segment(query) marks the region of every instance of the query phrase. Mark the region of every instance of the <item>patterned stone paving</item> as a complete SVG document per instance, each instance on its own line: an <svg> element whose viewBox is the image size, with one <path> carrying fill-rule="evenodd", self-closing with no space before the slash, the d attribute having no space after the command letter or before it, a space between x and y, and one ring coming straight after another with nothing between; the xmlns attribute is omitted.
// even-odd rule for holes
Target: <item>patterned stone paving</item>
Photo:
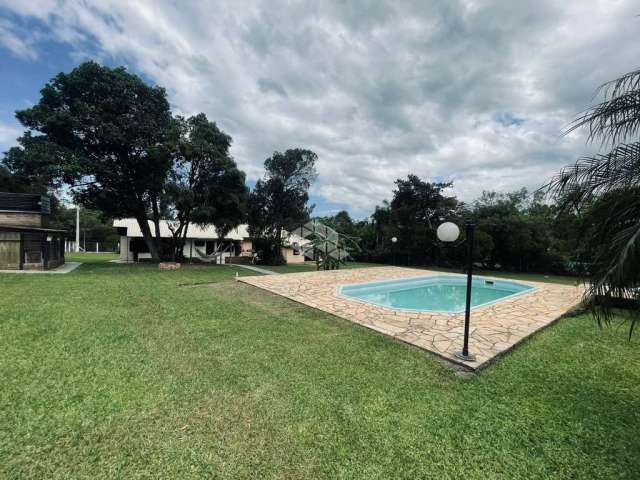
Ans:
<svg viewBox="0 0 640 480"><path fill-rule="evenodd" d="M494 358L510 349L522 340L548 325L579 303L583 292L580 287L517 280L517 282L537 287L532 292L471 310L469 350L476 355L476 362L461 361L453 354L461 349L463 340L464 313L459 314L401 311L361 302L341 296L338 292L340 285L430 275L442 275L442 272L395 267L374 267L369 268L299 273L280 275L239 277L239 281L261 288L361 325L436 354L448 360L474 370L484 367Z"/></svg>

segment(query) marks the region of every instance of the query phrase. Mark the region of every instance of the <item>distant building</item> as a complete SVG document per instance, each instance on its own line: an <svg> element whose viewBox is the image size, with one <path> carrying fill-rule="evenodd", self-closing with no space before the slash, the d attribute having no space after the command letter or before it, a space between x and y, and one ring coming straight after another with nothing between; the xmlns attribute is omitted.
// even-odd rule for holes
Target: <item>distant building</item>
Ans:
<svg viewBox="0 0 640 480"><path fill-rule="evenodd" d="M183 252L185 257L192 260L219 263L240 262L244 260L250 260L255 254L252 241L248 233L248 228L246 224L233 229L222 238L219 237L214 226L210 225L203 227L191 224L188 229ZM120 261L129 262L152 258L150 254L136 219L132 218L114 220L113 226L117 229L120 236ZM288 263L301 263L306 260L300 246L304 240L292 236L286 239L282 254ZM160 224L161 240L169 247L172 236L169 222L161 219ZM153 223L149 222L151 232L156 231Z"/></svg>
<svg viewBox="0 0 640 480"><path fill-rule="evenodd" d="M49 270L64 264L64 230L49 228L50 204L50 197L32 194L23 194L0 192L0 269L25 270Z"/></svg>

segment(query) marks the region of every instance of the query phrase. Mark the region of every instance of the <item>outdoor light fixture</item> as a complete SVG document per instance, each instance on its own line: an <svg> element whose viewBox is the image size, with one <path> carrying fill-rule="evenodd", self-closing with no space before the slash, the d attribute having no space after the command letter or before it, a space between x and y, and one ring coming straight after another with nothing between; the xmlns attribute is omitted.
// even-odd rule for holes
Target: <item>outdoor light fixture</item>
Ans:
<svg viewBox="0 0 640 480"><path fill-rule="evenodd" d="M437 229L437 233L438 239L444 242L453 242L457 240L459 236L460 232L459 228L455 223L451 222L445 222L440 225Z"/></svg>
<svg viewBox="0 0 640 480"><path fill-rule="evenodd" d="M398 240L395 236L391 238L392 246L392 250L393 258L392 263L395 267L396 261L396 257L395 244L396 244Z"/></svg>
<svg viewBox="0 0 640 480"><path fill-rule="evenodd" d="M468 347L470 318L472 279L473 253L473 244L475 225L474 221L468 220L465 223L466 233L467 255L467 277L466 300L464 331L464 341L462 351L454 353L457 357L465 361L476 361L475 355L469 353ZM454 222L443 222L437 229L437 236L440 241L448 243L456 242L460 234L460 229Z"/></svg>

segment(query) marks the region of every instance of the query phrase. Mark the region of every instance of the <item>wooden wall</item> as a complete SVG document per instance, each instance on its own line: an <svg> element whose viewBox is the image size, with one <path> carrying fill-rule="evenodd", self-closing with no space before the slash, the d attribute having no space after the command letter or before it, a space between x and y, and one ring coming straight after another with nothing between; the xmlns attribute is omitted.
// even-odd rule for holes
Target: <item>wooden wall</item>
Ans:
<svg viewBox="0 0 640 480"><path fill-rule="evenodd" d="M20 233L8 232L0 232L0 269L7 269L16 270L21 268L21 237Z"/></svg>
<svg viewBox="0 0 640 480"><path fill-rule="evenodd" d="M42 214L35 212L14 212L0 211L0 225L11 225L29 227L47 227L47 216L43 216Z"/></svg>

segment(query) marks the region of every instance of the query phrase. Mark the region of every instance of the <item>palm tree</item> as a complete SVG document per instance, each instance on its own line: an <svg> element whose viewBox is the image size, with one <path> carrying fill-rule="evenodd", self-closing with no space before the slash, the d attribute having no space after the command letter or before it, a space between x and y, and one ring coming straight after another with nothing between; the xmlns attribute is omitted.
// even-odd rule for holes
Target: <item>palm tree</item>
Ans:
<svg viewBox="0 0 640 480"><path fill-rule="evenodd" d="M601 95L602 101L590 107L573 121L566 130L565 134L584 128L588 128L588 141L607 149L609 153L580 158L574 165L565 168L549 183L549 188L563 206L578 209L586 214L587 226L583 237L587 250L591 253L593 262L590 269L586 298L598 320L608 323L611 319L611 307L628 301L633 306L630 336L636 321L640 318L639 306L640 296L640 70L636 70L603 85L597 90L596 95Z"/></svg>

